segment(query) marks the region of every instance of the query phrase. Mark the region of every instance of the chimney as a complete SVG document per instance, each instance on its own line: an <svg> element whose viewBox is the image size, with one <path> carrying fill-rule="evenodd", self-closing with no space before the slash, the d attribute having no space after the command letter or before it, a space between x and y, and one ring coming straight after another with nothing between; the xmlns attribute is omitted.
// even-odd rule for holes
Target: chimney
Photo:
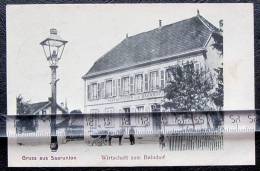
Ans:
<svg viewBox="0 0 260 171"><path fill-rule="evenodd" d="M128 33L126 33L126 38L128 38Z"/></svg>
<svg viewBox="0 0 260 171"><path fill-rule="evenodd" d="M163 20L159 19L159 28L163 27L162 26L162 21Z"/></svg>
<svg viewBox="0 0 260 171"><path fill-rule="evenodd" d="M222 32L223 32L223 19L219 20L219 31Z"/></svg>
<svg viewBox="0 0 260 171"><path fill-rule="evenodd" d="M200 14L200 12L198 8L197 10L197 16L201 15Z"/></svg>

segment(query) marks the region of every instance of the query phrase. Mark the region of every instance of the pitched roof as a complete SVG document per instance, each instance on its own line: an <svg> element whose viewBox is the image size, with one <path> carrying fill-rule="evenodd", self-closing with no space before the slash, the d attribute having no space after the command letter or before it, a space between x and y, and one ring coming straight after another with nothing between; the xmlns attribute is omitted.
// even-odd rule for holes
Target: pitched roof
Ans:
<svg viewBox="0 0 260 171"><path fill-rule="evenodd" d="M197 16L158 28L147 32L145 32L126 38L116 46L96 61L89 71L83 77L83 79L89 77L94 76L100 73L104 73L108 71L131 67L141 63L144 63L159 59L166 56L173 56L190 51L199 49L204 48L212 32L220 32L217 28L200 15Z"/></svg>
<svg viewBox="0 0 260 171"><path fill-rule="evenodd" d="M42 108L43 108L49 104L47 103L51 103L48 101L44 101L46 102L41 102L29 104L29 106L31 113L32 114L38 110Z"/></svg>
<svg viewBox="0 0 260 171"><path fill-rule="evenodd" d="M31 114L35 114L35 112L38 112L36 111L41 110L50 106L51 104L51 102L49 101L45 101L43 102L33 103L29 104L29 106ZM61 110L61 111L66 113L66 110L61 107L61 106L57 104L57 108Z"/></svg>

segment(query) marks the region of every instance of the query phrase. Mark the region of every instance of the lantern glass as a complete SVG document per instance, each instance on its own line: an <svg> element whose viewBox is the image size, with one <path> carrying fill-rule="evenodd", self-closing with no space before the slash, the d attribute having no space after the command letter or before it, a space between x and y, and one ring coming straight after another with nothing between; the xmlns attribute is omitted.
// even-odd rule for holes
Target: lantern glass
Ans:
<svg viewBox="0 0 260 171"><path fill-rule="evenodd" d="M51 66L56 66L58 62L61 58L64 50L65 44L68 42L64 40L59 36L57 34L57 30L55 29L51 29L50 32L50 36L40 43L42 45L44 52L45 55Z"/></svg>

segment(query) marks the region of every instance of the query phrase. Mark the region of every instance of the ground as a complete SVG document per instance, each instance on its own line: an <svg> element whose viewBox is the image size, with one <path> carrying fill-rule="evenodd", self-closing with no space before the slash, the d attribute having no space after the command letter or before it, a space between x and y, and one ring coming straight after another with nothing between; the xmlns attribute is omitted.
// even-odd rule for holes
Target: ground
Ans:
<svg viewBox="0 0 260 171"><path fill-rule="evenodd" d="M161 150L159 147L158 138L136 139L136 145L130 145L129 139L123 139L123 142L121 146L118 145L118 139L113 140L112 146L102 145L104 146L92 146L83 141L71 141L64 144L59 144L59 148L57 152L51 152L48 142L46 143L35 145L18 145L15 139L9 139L8 154L8 160L9 166L29 166L33 167L48 166L113 166L170 166L183 165L181 166L190 165L229 165L254 164L255 160L254 155L254 141L252 141L252 135L245 134L242 138L238 136L229 136L224 138L224 149L216 151L202 150L169 151L165 149ZM240 148L244 146L249 148Z"/></svg>

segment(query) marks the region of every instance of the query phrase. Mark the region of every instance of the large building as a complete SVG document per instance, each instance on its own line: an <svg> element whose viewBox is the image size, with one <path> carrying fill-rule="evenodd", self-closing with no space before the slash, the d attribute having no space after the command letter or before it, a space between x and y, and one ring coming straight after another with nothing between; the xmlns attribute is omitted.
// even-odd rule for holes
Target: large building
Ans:
<svg viewBox="0 0 260 171"><path fill-rule="evenodd" d="M214 69L218 67L222 61L220 58L220 53L211 45L216 42L212 35L222 36L221 28L217 28L202 16L198 12L196 16L171 24L162 26L161 21L158 28L132 36L128 36L116 46L96 61L92 67L83 77L85 85L85 113L128 113L151 112L166 111L162 106L164 95L164 89L167 84L168 76L167 69L172 66L179 64L184 65L188 62L193 62L196 68L208 68L214 75ZM135 118L133 119L128 116L127 122L144 124L147 117L142 115L141 118Z"/></svg>

